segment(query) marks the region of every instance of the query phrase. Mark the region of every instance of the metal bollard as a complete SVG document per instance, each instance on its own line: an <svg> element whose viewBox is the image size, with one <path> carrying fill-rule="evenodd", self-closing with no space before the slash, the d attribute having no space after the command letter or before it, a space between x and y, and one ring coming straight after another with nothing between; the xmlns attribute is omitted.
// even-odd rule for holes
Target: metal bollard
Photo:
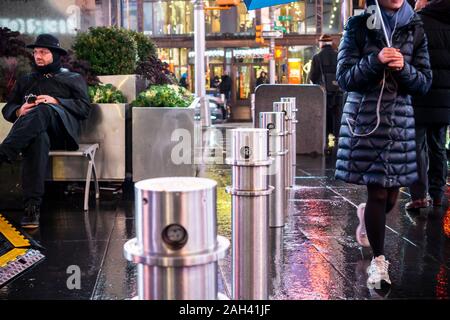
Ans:
<svg viewBox="0 0 450 320"><path fill-rule="evenodd" d="M296 117L298 109L297 110L296 98L294 97L285 97L280 99L283 102L290 102L292 106L292 118L291 138L292 136L291 142L291 146L290 150L292 150L291 155L291 162L293 169L292 173L293 175L292 180L293 178L293 185L295 185L296 165L296 126L298 122L297 117Z"/></svg>
<svg viewBox="0 0 450 320"><path fill-rule="evenodd" d="M230 130L231 148L226 162L232 166L232 186L227 189L232 196L232 299L240 299L260 300L268 298L268 199L273 189L268 185L268 170L272 161L268 155L268 129L252 129L236 129Z"/></svg>
<svg viewBox="0 0 450 320"><path fill-rule="evenodd" d="M216 182L210 179L187 177L169 177L141 181L135 184L135 198L136 238L129 240L124 246L124 254L127 260L137 263L138 300L190 300L194 299L207 300L213 300L218 299L218 286L217 282L218 268L218 260L224 257L230 244L229 240L217 235L216 198Z"/></svg>
<svg viewBox="0 0 450 320"><path fill-rule="evenodd" d="M255 102L256 96L253 92L251 95L251 101L250 99L251 104L251 108L252 126L253 128L256 127L256 116L255 112L256 108Z"/></svg>
<svg viewBox="0 0 450 320"><path fill-rule="evenodd" d="M285 158L286 188L290 188L294 186L292 159L293 150L292 149L292 130L293 110L291 102L274 102L273 104L274 112L283 112L285 115L285 126L287 133L285 139L285 150L289 151Z"/></svg>
<svg viewBox="0 0 450 320"><path fill-rule="evenodd" d="M281 227L285 225L286 195L285 172L285 160L286 152L284 148L284 142L286 133L285 126L284 113L280 112L261 112L259 115L259 127L265 129L269 129L269 155L273 160L269 170L269 184L274 187L274 191L270 197L269 227Z"/></svg>
<svg viewBox="0 0 450 320"><path fill-rule="evenodd" d="M275 300L279 300L282 295L283 285L282 281L283 275L284 261L283 250L284 228L270 228L269 233L269 258L270 262L269 273L269 298Z"/></svg>

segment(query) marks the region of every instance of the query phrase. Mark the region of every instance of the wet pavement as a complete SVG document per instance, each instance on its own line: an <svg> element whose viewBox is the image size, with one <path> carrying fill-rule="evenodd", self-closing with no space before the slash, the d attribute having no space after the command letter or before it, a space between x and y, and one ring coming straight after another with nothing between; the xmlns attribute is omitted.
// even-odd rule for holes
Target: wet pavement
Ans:
<svg viewBox="0 0 450 320"><path fill-rule="evenodd" d="M274 228L270 230L271 273L269 279L270 299L410 299L415 298L438 299L448 299L450 295L449 277L450 263L450 210L445 207L436 210L426 209L416 213L406 213L404 207L409 198L407 190L402 190L397 206L387 217L386 255L390 262L390 276L393 284L388 296L382 296L366 287L366 270L371 258L370 250L360 248L356 242L354 235L358 220L356 216L356 206L365 200L365 187L347 184L334 180L334 156L320 157L297 156L296 185L289 203L289 214L287 223L284 228ZM123 245L129 239L135 237L133 192L129 185L118 195L106 190L102 192L101 199L89 213L82 213L82 194L64 195L64 184L53 183L49 188L43 210L40 228L29 235L45 247L46 260L0 289L0 299L128 299L136 296L136 267L123 258ZM230 168L224 164L206 167L202 175L218 180L218 229L220 234L231 238L230 196L225 192L225 186L230 183ZM231 257L229 253L219 264L219 287L221 292L230 295L231 285ZM66 283L69 276L66 269L72 265L79 266L81 271L81 289L69 290ZM20 222L21 212L2 210L2 214L15 223Z"/></svg>

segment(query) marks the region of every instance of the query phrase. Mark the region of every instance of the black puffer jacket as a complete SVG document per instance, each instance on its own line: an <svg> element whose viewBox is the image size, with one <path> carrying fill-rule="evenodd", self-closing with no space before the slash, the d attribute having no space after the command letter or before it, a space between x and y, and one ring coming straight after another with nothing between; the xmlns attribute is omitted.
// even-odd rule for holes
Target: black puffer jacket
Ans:
<svg viewBox="0 0 450 320"><path fill-rule="evenodd" d="M414 118L410 94L425 94L429 89L432 78L426 39L420 19L416 13L410 22L396 31L393 37L393 46L400 49L405 61L404 68L400 71L389 71L378 59L378 54L386 45L382 31L378 29L369 30L366 26L368 14L349 18L339 49L337 73L337 79L342 89L349 93L343 110L336 167L336 178L350 183L361 184L374 184L389 187L409 186L416 178L416 162ZM370 135L365 137L354 136L349 129L347 118L351 120L354 133L361 134L368 133L374 129L377 123L376 109L381 89L384 71L386 75L386 81L380 109L380 123L378 129Z"/></svg>
<svg viewBox="0 0 450 320"><path fill-rule="evenodd" d="M425 31L428 39L428 44L431 66L433 74L433 80L431 88L427 95L419 97L413 97L413 102L416 124L450 124L450 0L443 0L441 1L433 1L423 9L418 12L423 22Z"/></svg>

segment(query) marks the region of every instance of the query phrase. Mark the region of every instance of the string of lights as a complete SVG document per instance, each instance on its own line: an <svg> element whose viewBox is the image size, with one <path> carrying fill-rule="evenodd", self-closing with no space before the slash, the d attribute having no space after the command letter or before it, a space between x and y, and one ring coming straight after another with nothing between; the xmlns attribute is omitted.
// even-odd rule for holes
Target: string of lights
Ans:
<svg viewBox="0 0 450 320"><path fill-rule="evenodd" d="M332 5L332 10L331 12L329 25L329 29L332 30L335 20L337 14L338 16L338 8L339 8L341 4L340 5L341 0L333 0Z"/></svg>

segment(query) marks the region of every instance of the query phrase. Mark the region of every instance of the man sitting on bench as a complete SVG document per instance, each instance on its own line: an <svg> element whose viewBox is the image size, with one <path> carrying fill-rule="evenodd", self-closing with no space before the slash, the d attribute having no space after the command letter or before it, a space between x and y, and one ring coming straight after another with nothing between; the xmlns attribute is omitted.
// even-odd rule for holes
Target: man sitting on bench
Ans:
<svg viewBox="0 0 450 320"><path fill-rule="evenodd" d="M8 102L2 110L3 115L6 120L14 123L8 135L0 145L0 163L15 161L21 152L23 159L22 181L25 207L25 214L20 224L25 228L35 228L39 226L40 207L44 193L44 188L50 149L77 150L80 125L81 120L87 119L91 108L85 81L78 73L69 72L61 67L60 56L68 53L60 45L59 40L50 34L42 34L37 37L35 43L27 46L33 50L35 72L25 76L18 80Z"/></svg>

